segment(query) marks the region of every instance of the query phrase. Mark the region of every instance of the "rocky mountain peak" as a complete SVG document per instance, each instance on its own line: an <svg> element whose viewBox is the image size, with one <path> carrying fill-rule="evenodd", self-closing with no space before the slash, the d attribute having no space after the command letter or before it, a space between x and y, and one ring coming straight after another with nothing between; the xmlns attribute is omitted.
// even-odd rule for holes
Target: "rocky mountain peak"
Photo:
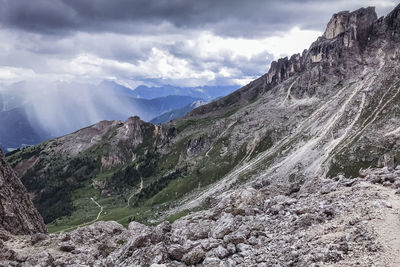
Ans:
<svg viewBox="0 0 400 267"><path fill-rule="evenodd" d="M351 40L357 40L362 37L364 37L364 31L371 27L377 19L377 15L375 11L375 7L368 7L359 9L353 12L345 11L334 14L328 24L323 37L327 39L332 39L344 33Z"/></svg>
<svg viewBox="0 0 400 267"><path fill-rule="evenodd" d="M395 38L400 38L400 3L396 8L385 17L385 20L388 30L392 32L391 35Z"/></svg>
<svg viewBox="0 0 400 267"><path fill-rule="evenodd" d="M324 73L329 74L342 72L343 68L352 64L347 61L359 62L362 52L373 34L374 27L378 19L375 11L375 7L361 8L352 12L344 11L334 14L328 24L324 34L313 43L308 50L304 50L302 54L294 54L290 58L286 57L272 62L269 70L265 77L267 86L267 90L295 75L301 72L307 72L311 79L319 79L321 83L324 79ZM392 17L394 17L392 25L396 23L397 16L394 11Z"/></svg>
<svg viewBox="0 0 400 267"><path fill-rule="evenodd" d="M29 197L28 193L12 169L5 160L3 155L0 150L0 230L5 230L13 234L30 234L40 232L47 232L42 218L37 211Z"/></svg>

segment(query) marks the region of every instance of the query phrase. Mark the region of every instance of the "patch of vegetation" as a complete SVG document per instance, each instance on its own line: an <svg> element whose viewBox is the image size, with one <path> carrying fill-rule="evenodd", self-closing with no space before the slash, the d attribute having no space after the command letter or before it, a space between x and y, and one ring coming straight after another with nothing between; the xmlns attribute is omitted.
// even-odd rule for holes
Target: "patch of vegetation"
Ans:
<svg viewBox="0 0 400 267"><path fill-rule="evenodd" d="M90 158L81 158L77 157L67 161L63 158L52 158L49 165L50 160L46 158L40 160L34 167L30 169L22 176L21 180L30 192L36 192L37 195L34 200L36 206L46 223L50 222L59 217L71 214L74 209L71 198L74 191L84 186L88 178L96 176L97 172L97 161Z"/></svg>
<svg viewBox="0 0 400 267"><path fill-rule="evenodd" d="M375 167L378 162L378 158L385 153L385 149L374 147L376 146L366 146L358 147L357 143L352 144L354 145L348 147L339 154L334 157L329 168L327 175L329 177L334 177L340 174L346 177L351 178L358 177L360 169L365 169L371 167ZM369 142L371 141L361 140L361 142Z"/></svg>
<svg viewBox="0 0 400 267"><path fill-rule="evenodd" d="M301 173L297 174L295 173L293 173L289 175L289 179L287 180L291 183L298 182L301 184L303 184L307 178L302 174Z"/></svg>
<svg viewBox="0 0 400 267"><path fill-rule="evenodd" d="M236 113L239 109L239 107L236 107L232 109L222 115L217 117L218 118L226 118L231 116Z"/></svg>
<svg viewBox="0 0 400 267"><path fill-rule="evenodd" d="M149 185L141 190L138 194L136 194L132 200L133 205L136 206L143 205L144 201L151 198L156 195L169 185L170 181L175 181L179 179L180 176L181 178L184 171L179 169L171 173L164 176L159 179L154 181ZM150 204L152 205L165 203L162 201L160 202L154 202Z"/></svg>
<svg viewBox="0 0 400 267"><path fill-rule="evenodd" d="M157 168L156 173L164 173L172 170L176 168L179 163L180 156L183 154L187 147L188 141L192 138L192 134L188 136L183 138L173 145L172 149L171 150L168 154L161 156L157 163Z"/></svg>
<svg viewBox="0 0 400 267"><path fill-rule="evenodd" d="M206 203L202 205L192 209L186 209L169 216L166 220L171 223L172 223L181 218L192 213L207 209L210 207L209 204L210 203Z"/></svg>
<svg viewBox="0 0 400 267"><path fill-rule="evenodd" d="M195 168L189 172L180 173L176 179L171 180L165 188L161 190L146 202L150 205L156 205L164 203L168 203L176 200L197 189L203 188L217 181L229 173L243 158L245 154L241 149L237 155L229 154L225 156L220 155L221 148L228 145L229 139L227 136L215 142L213 149L209 152L207 157L205 156L199 159Z"/></svg>
<svg viewBox="0 0 400 267"><path fill-rule="evenodd" d="M177 220L189 214L190 214L190 210L186 209L186 210L181 211L168 217L167 216L167 221L171 223L172 223Z"/></svg>
<svg viewBox="0 0 400 267"><path fill-rule="evenodd" d="M257 155L262 152L266 151L267 150L273 146L273 142L269 131L264 137L256 146L250 157L252 159Z"/></svg>
<svg viewBox="0 0 400 267"><path fill-rule="evenodd" d="M30 158L33 156L38 156L43 148L43 144L38 144L40 145L26 147L24 148L20 148L11 152L6 154L5 156L10 165L14 168L19 162Z"/></svg>
<svg viewBox="0 0 400 267"><path fill-rule="evenodd" d="M368 167L372 167L376 165L376 161L358 161L348 162L344 163L344 161L338 161L333 163L332 163L327 174L328 177L334 177L340 174L346 176L344 177L353 178L358 177L360 169L367 169Z"/></svg>
<svg viewBox="0 0 400 267"><path fill-rule="evenodd" d="M187 120L182 120L177 123L176 126L175 126L178 132L182 132L183 131L190 126L194 125L195 123L196 125L196 120L189 119Z"/></svg>
<svg viewBox="0 0 400 267"><path fill-rule="evenodd" d="M129 164L122 168L114 172L111 176L107 181L106 187L115 193L122 194L127 185L131 187L136 186L141 182L141 179L145 179L154 175L156 169L157 161L160 157L154 152L150 152L145 155L138 156L137 160L133 164Z"/></svg>
<svg viewBox="0 0 400 267"><path fill-rule="evenodd" d="M225 113L224 114L213 117L207 117L196 119L190 119L178 121L175 127L176 128L178 132L182 132L186 129L190 127L197 127L209 125L213 122L218 119L221 119L229 117L236 113L239 109L239 107L235 107Z"/></svg>

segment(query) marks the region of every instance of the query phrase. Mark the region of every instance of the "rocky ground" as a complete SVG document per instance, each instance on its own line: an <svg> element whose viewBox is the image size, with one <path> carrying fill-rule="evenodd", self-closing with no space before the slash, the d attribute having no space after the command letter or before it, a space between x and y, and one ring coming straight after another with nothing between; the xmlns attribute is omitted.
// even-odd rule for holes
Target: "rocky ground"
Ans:
<svg viewBox="0 0 400 267"><path fill-rule="evenodd" d="M68 233L44 235L39 233L32 236L11 236L3 232L0 236L0 261L3 266L157 266L162 263L166 266L202 265L209 266L358 266L400 266L400 240L396 235L400 230L400 170L390 170L386 167L379 169L370 169L362 172L359 178L350 180L340 176L332 180L318 180L296 187L282 195L274 195L276 188L270 188L270 181L264 180L244 189L229 191L212 200L212 209L191 214L171 224L166 222L152 228L133 221L127 230L115 222L99 222Z"/></svg>

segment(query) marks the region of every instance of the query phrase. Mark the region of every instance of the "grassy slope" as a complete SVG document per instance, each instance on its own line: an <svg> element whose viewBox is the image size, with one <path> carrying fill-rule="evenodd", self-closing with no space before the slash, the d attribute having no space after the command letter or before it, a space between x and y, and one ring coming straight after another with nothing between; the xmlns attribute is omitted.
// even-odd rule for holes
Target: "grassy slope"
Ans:
<svg viewBox="0 0 400 267"><path fill-rule="evenodd" d="M35 155L43 158L43 162L23 176L23 180L29 189L41 190L51 185L55 194L61 187L69 190L62 195L56 194L50 195L53 202L55 197L70 205L68 210L55 210L58 206L52 206L46 201L42 203L36 203L44 214L57 212L56 216L46 216L52 220L47 224L50 232L65 230L71 230L75 227L93 221L101 209L91 199L95 199L104 209L99 220L115 220L124 225L128 224L130 220L134 220L149 224L154 223L159 213L169 208L177 200L191 192L204 187L218 180L228 173L245 155L245 147L235 153L229 153L221 157L220 152L221 148L227 145L230 139L226 136L214 142L212 150L208 152L208 157L204 157L205 152L193 159L186 160L183 156L191 139L204 135L204 129L211 125L217 120L227 118L237 112L238 107L213 118L182 120L173 126L178 133L177 141L164 153L159 153L153 137L153 126L144 130L144 142L135 149L136 160L113 169L101 170L99 161L102 155L107 155L110 149L110 140L116 134L113 130L99 143L72 160L63 158L56 159L53 155L45 155L43 149L46 144L42 144L19 151L9 155L8 159L14 166L23 159L27 159ZM101 194L101 190L92 186L92 180L101 181L112 194L108 196ZM191 211L185 211L167 218L172 221L186 214ZM143 189L138 193L140 178L144 181ZM68 165L68 172L64 173L62 169ZM83 168L87 161L91 162L90 166ZM131 195L130 206L127 205L127 200ZM68 184L67 180L72 181L72 186ZM183 132L190 134L178 135ZM38 187L37 181L42 181Z"/></svg>

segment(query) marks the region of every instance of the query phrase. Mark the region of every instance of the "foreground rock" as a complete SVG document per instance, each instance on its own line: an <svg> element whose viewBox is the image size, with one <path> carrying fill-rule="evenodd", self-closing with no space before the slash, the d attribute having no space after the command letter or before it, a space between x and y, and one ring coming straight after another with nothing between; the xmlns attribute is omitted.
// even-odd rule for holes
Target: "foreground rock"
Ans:
<svg viewBox="0 0 400 267"><path fill-rule="evenodd" d="M46 230L43 220L32 203L26 190L13 170L8 164L0 151L0 228L13 234L30 234L38 232L45 232Z"/></svg>
<svg viewBox="0 0 400 267"><path fill-rule="evenodd" d="M383 168L364 171L361 178L350 180L343 177L338 177L332 180L322 180L302 185L298 192L289 192L285 195L276 195L274 188L265 187L261 189L248 187L226 192L212 200L213 206L210 210L198 212L187 216L171 224L166 222L154 227L149 227L133 221L127 230L115 222L101 222L64 234L36 237L34 243L29 236L12 237L0 243L4 252L0 258L5 265L24 263L24 266L45 266L51 264L58 266L156 266L161 263L170 266L202 265L209 266L322 266L328 265L339 266L396 266L399 261L396 251L396 240L387 237L400 231L400 222L393 220L400 211L400 196L396 195L394 186L386 186L373 183L369 177L378 176L383 180L395 176L393 184L400 178L400 173Z"/></svg>

